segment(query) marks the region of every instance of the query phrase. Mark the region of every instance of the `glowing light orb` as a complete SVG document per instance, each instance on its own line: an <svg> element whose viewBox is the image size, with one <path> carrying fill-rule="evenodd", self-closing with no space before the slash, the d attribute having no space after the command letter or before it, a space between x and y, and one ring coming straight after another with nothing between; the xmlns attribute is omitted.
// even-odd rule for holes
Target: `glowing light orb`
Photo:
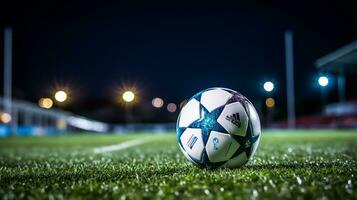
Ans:
<svg viewBox="0 0 357 200"><path fill-rule="evenodd" d="M175 103L169 103L167 106L167 110L172 113L176 111L177 109L177 107Z"/></svg>
<svg viewBox="0 0 357 200"><path fill-rule="evenodd" d="M41 98L38 103L40 107L47 109L50 109L53 105L53 101L49 98Z"/></svg>
<svg viewBox="0 0 357 200"><path fill-rule="evenodd" d="M154 98L152 101L152 103L153 107L157 108L161 108L163 106L164 102L162 98L156 97L158 98Z"/></svg>
<svg viewBox="0 0 357 200"><path fill-rule="evenodd" d="M272 98L267 98L265 102L266 106L269 108L273 108L275 105L275 100Z"/></svg>
<svg viewBox="0 0 357 200"><path fill-rule="evenodd" d="M125 102L129 102L128 103L133 101L135 98L135 94L131 91L126 91L122 94L122 98Z"/></svg>
<svg viewBox="0 0 357 200"><path fill-rule="evenodd" d="M274 84L272 82L268 81L264 83L263 87L265 91L269 92L273 91L274 87Z"/></svg>
<svg viewBox="0 0 357 200"><path fill-rule="evenodd" d="M325 76L321 76L320 78L319 76L318 82L320 86L325 87L328 85L329 81L327 77Z"/></svg>
<svg viewBox="0 0 357 200"><path fill-rule="evenodd" d="M11 120L11 115L7 113L3 112L1 112L0 115L0 119L2 123L9 123Z"/></svg>
<svg viewBox="0 0 357 200"><path fill-rule="evenodd" d="M65 91L59 90L61 91L57 91L55 94L55 97L56 101L61 102L62 102L66 101L67 97L67 93Z"/></svg>

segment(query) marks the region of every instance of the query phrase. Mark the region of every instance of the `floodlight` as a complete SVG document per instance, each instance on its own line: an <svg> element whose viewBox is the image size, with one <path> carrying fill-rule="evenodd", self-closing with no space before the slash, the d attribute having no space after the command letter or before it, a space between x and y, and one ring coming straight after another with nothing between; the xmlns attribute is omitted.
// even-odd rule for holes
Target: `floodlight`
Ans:
<svg viewBox="0 0 357 200"><path fill-rule="evenodd" d="M274 84L270 81L268 81L264 83L263 87L265 91L270 92L274 89Z"/></svg>
<svg viewBox="0 0 357 200"><path fill-rule="evenodd" d="M161 108L163 106L164 102L162 98L157 97L153 99L152 102L153 107L157 108Z"/></svg>
<svg viewBox="0 0 357 200"><path fill-rule="evenodd" d="M40 107L47 109L50 109L53 105L53 101L49 98L41 98L38 103Z"/></svg>
<svg viewBox="0 0 357 200"><path fill-rule="evenodd" d="M329 79L325 76L320 76L318 80L319 85L323 87L326 87L328 84L329 83Z"/></svg>
<svg viewBox="0 0 357 200"><path fill-rule="evenodd" d="M133 101L135 99L135 95L132 91L128 90L129 91L125 91L122 95L122 99L126 102L128 103Z"/></svg>
<svg viewBox="0 0 357 200"><path fill-rule="evenodd" d="M61 90L60 90L56 92L55 95L55 100L59 102L63 102L66 101L67 97L67 93L65 91Z"/></svg>

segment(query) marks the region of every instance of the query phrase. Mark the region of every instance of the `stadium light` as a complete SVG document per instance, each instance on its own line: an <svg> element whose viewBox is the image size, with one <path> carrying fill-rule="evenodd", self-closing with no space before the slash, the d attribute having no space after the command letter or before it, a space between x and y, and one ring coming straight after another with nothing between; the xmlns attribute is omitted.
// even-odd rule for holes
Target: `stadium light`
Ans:
<svg viewBox="0 0 357 200"><path fill-rule="evenodd" d="M133 101L135 99L135 95L133 91L127 90L129 91L125 91L122 95L122 99L126 102L129 103Z"/></svg>
<svg viewBox="0 0 357 200"><path fill-rule="evenodd" d="M269 98L266 99L265 103L268 108L273 108L275 106L275 102L274 98L269 97Z"/></svg>
<svg viewBox="0 0 357 200"><path fill-rule="evenodd" d="M55 96L55 100L61 103L67 100L67 93L65 91L61 90L60 90L56 92L54 98Z"/></svg>
<svg viewBox="0 0 357 200"><path fill-rule="evenodd" d="M164 104L164 102L162 98L157 97L153 99L152 102L153 107L157 108L161 108Z"/></svg>
<svg viewBox="0 0 357 200"><path fill-rule="evenodd" d="M11 115L7 113L3 112L1 112L0 115L0 121L3 123L9 123L11 120Z"/></svg>
<svg viewBox="0 0 357 200"><path fill-rule="evenodd" d="M326 87L328 84L329 83L329 79L325 76L320 76L318 80L319 85L323 87Z"/></svg>
<svg viewBox="0 0 357 200"><path fill-rule="evenodd" d="M176 111L177 109L177 107L175 103L169 103L167 106L167 110L172 113Z"/></svg>
<svg viewBox="0 0 357 200"><path fill-rule="evenodd" d="M50 109L53 105L53 101L49 98L41 98L38 103L40 107L47 109Z"/></svg>
<svg viewBox="0 0 357 200"><path fill-rule="evenodd" d="M274 84L270 81L266 81L263 86L263 87L266 92L269 92L273 91L274 88Z"/></svg>

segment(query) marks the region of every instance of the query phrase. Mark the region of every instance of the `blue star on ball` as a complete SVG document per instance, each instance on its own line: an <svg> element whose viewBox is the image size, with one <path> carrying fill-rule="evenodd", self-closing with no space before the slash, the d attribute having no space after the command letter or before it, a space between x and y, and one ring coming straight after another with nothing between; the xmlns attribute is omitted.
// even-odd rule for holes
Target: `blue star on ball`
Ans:
<svg viewBox="0 0 357 200"><path fill-rule="evenodd" d="M202 133L202 136L204 144L206 144L209 137L209 135L211 131L215 131L223 133L228 133L217 121L218 118L223 110L224 107L221 107L214 110L210 112L202 105L200 105L200 118L195 121L190 125L189 124L189 128L197 128L201 129Z"/></svg>

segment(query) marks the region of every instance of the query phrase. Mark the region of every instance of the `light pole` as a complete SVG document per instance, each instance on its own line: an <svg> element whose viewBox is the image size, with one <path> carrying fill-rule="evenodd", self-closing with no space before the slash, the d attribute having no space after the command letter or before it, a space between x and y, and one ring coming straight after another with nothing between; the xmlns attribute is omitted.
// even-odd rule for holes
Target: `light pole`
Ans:
<svg viewBox="0 0 357 200"><path fill-rule="evenodd" d="M287 30L284 35L285 47L285 55L286 75L286 84L287 104L287 110L288 128L291 129L295 128L296 124L295 102L295 98L294 67L294 59L293 36L293 32L289 30Z"/></svg>
<svg viewBox="0 0 357 200"><path fill-rule="evenodd" d="M9 114L11 125L10 123L11 130L11 134L16 134L17 130L18 120L17 116L18 114L12 107L12 54L13 49L12 40L12 28L8 27L4 29L4 60L3 58L4 64L3 84L4 96L3 102L5 113Z"/></svg>

